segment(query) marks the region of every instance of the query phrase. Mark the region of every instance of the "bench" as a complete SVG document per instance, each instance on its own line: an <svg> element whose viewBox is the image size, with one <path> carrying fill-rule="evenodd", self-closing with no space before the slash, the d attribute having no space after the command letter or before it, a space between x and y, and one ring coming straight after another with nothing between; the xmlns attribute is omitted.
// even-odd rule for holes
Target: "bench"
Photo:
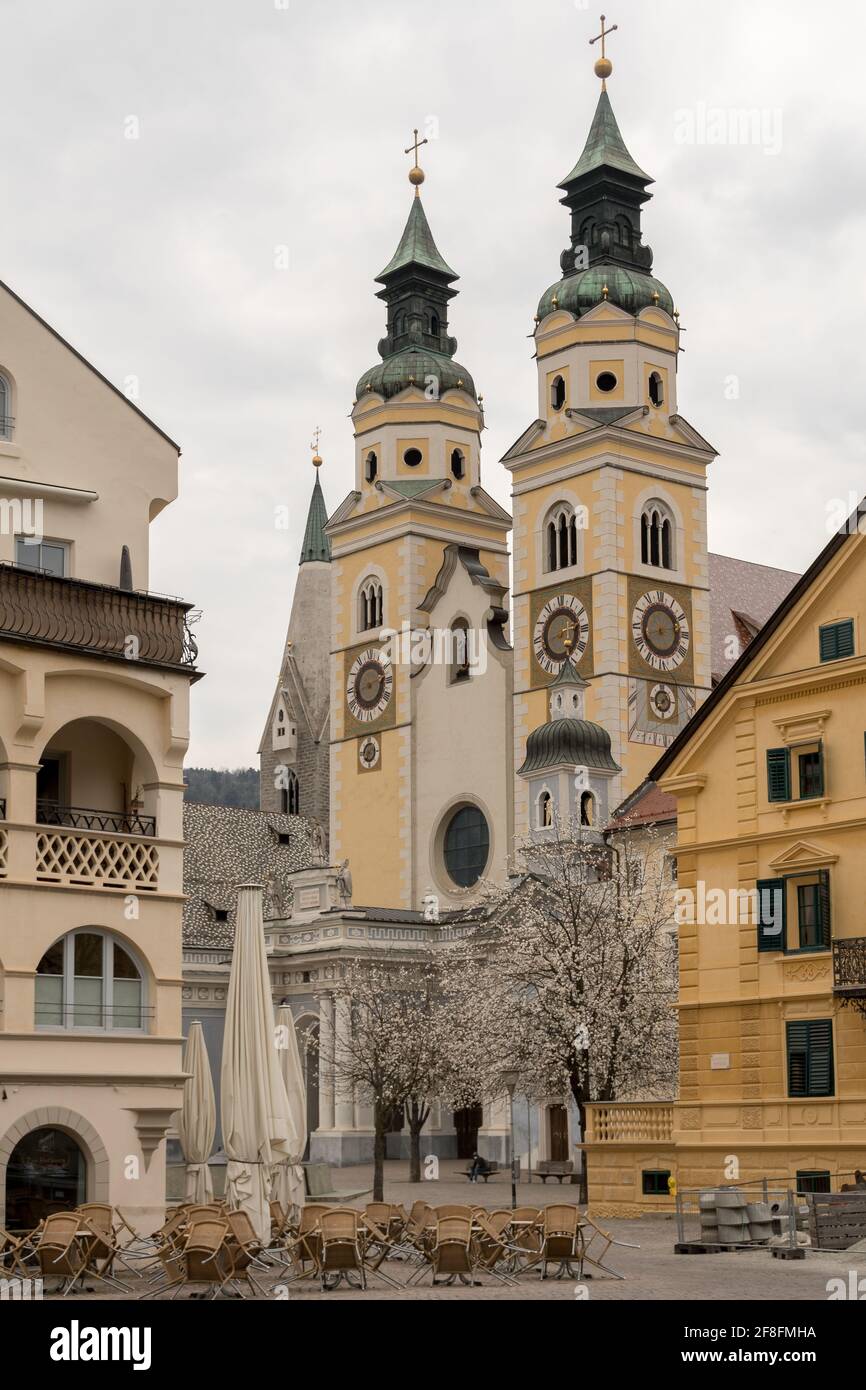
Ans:
<svg viewBox="0 0 866 1390"><path fill-rule="evenodd" d="M478 1171L476 1177L482 1179L486 1183L490 1177L501 1171L498 1162L493 1160L485 1160L485 1168ZM471 1178L472 1172L471 1168L462 1171L467 1178Z"/></svg>
<svg viewBox="0 0 866 1390"><path fill-rule="evenodd" d="M304 1169L306 1193L309 1198L316 1202L329 1202L334 1201L341 1204L355 1198L368 1195L373 1191L372 1187L352 1191L335 1189L332 1167L326 1163L306 1162L302 1165Z"/></svg>
<svg viewBox="0 0 866 1390"><path fill-rule="evenodd" d="M570 1181L573 1173L573 1162L569 1160L543 1160L538 1163L537 1169L530 1174L530 1181L533 1176L539 1176L544 1184L550 1178L556 1178L560 1184L566 1179Z"/></svg>

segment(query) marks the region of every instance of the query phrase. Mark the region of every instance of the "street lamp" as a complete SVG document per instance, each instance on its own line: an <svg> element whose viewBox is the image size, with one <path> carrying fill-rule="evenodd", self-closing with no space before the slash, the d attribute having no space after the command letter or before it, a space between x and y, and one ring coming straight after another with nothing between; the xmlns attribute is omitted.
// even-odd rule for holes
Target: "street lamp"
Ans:
<svg viewBox="0 0 866 1390"><path fill-rule="evenodd" d="M518 1161L515 1151L514 1120L514 1096L519 1074L515 1071L507 1071L502 1073L502 1081L509 1098L509 1131L511 1174L511 1206L513 1211L517 1206L517 1182L518 1172L517 1165Z"/></svg>

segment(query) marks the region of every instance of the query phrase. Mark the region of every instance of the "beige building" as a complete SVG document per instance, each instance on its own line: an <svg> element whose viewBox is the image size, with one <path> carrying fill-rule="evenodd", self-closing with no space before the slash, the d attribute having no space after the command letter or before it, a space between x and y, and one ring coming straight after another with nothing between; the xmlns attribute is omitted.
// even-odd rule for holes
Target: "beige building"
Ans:
<svg viewBox="0 0 866 1390"><path fill-rule="evenodd" d="M86 1200L118 1204L133 1224L147 1230L163 1218L165 1183L165 1132L181 1098L182 763L188 740L188 702L196 652L189 630L189 605L148 592L148 525L177 494L178 447L9 289L0 287L0 1225L29 1226L51 1210Z"/></svg>

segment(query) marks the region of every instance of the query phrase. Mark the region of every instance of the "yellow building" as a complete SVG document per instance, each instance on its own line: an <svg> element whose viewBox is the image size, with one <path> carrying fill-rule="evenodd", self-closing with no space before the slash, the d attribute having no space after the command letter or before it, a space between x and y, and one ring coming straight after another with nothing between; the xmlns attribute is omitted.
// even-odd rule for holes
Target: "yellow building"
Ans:
<svg viewBox="0 0 866 1390"><path fill-rule="evenodd" d="M150 1230L164 1218L165 1135L182 1089L181 966L183 759L188 740L188 702L196 652L188 630L188 604L148 593L148 525L177 494L178 447L9 289L0 284L0 1225L32 1228L45 1213L86 1200L118 1204L136 1226Z"/></svg>
<svg viewBox="0 0 866 1390"><path fill-rule="evenodd" d="M587 1137L591 1199L598 1208L625 1211L669 1205L667 1174L683 1189L768 1176L807 1190L836 1190L866 1163L866 937L863 920L863 863L866 856L866 768L864 762L866 671L866 507L862 506L831 540L651 773L677 804L677 837L681 1055L678 1099L674 1105L592 1106Z"/></svg>

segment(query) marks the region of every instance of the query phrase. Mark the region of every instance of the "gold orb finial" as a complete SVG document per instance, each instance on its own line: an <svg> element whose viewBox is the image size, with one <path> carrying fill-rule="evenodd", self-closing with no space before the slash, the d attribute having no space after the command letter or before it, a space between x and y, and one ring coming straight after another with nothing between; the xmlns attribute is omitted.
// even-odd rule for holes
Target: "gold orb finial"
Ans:
<svg viewBox="0 0 866 1390"><path fill-rule="evenodd" d="M588 41L591 45L600 40L601 44L601 54L594 64L594 72L602 80L602 91L606 90L606 79L612 74L612 63L607 57L605 51L605 39L607 35L617 30L618 26L614 24L605 30L605 21L606 17L603 13L601 17L601 32Z"/></svg>
<svg viewBox="0 0 866 1390"><path fill-rule="evenodd" d="M609 296L609 286L605 283L602 287L602 292L603 298L606 302Z"/></svg>
<svg viewBox="0 0 866 1390"><path fill-rule="evenodd" d="M429 141L426 137L419 141L418 137L419 133L417 127L413 132L414 136L413 145L405 149L404 154L412 153L414 158L414 164L408 175L410 183L415 187L415 197L420 197L420 186L425 180L425 175L418 162L418 149Z"/></svg>
<svg viewBox="0 0 866 1390"><path fill-rule="evenodd" d="M312 463L314 467L318 469L322 464L323 461L319 453L318 449L321 433L321 429L317 426L314 432L314 438L310 446L313 452Z"/></svg>

